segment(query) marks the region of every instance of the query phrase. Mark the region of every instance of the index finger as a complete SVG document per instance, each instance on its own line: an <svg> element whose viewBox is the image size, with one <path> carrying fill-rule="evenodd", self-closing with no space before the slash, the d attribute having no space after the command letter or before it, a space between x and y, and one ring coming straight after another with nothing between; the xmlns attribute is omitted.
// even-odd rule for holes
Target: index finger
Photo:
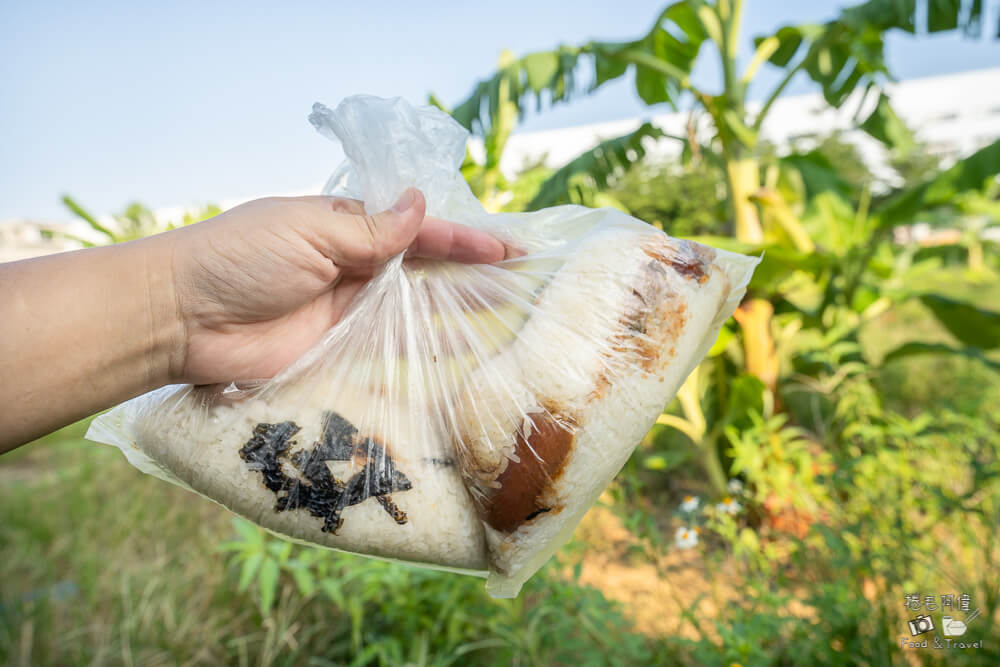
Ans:
<svg viewBox="0 0 1000 667"><path fill-rule="evenodd" d="M495 263L505 259L507 251L505 245L499 240L484 231L432 217L425 217L414 241L407 251L407 255L435 259L442 259L465 263Z"/></svg>

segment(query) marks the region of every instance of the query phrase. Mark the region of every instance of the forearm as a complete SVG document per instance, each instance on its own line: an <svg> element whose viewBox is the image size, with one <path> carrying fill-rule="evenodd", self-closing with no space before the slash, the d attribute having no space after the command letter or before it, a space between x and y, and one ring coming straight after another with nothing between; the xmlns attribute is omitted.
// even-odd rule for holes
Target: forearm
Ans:
<svg viewBox="0 0 1000 667"><path fill-rule="evenodd" d="M66 253L0 265L0 452L6 451L70 423L171 381L171 362L181 348L182 328L177 313L171 271L171 240L170 234L120 245Z"/></svg>

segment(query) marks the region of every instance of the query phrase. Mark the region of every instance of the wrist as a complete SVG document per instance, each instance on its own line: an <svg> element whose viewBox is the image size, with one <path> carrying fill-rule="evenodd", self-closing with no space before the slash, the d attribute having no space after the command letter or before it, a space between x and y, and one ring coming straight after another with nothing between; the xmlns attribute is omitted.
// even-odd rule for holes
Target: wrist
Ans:
<svg viewBox="0 0 1000 667"><path fill-rule="evenodd" d="M147 383L151 390L167 384L183 382L183 371L186 353L186 328L182 315L183 311L179 299L176 254L176 235L166 233L137 242L137 249L142 253L144 270L142 277L143 298L147 307Z"/></svg>

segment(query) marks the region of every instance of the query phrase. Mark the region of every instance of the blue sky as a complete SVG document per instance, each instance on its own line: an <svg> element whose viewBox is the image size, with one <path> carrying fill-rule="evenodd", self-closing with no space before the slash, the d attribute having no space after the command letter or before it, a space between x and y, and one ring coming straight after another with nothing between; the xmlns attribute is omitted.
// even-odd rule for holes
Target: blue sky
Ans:
<svg viewBox="0 0 1000 667"><path fill-rule="evenodd" d="M503 47L518 53L592 39L632 39L647 29L662 2L638 0L554 2L511 0L500 3L447 2L427 3L398 2L168 3L103 2L81 3L6 1L0 5L0 217L70 219L57 198L66 191L98 213L120 210L131 199L157 206L191 204L299 190L323 182L339 161L339 149L315 133L305 119L314 100L332 105L354 93L400 96L422 104L431 90L449 104L468 94L475 80L491 72ZM890 40L890 66L899 79L1000 66L1000 42L970 42L957 37L911 38L897 35ZM522 129L533 130L648 115L628 84L618 82L589 99L527 119ZM804 3L764 0L745 0L744 45L749 51L750 37L788 23L825 20L845 3L820 0ZM718 81L715 62L706 61L695 78L709 86ZM790 93L810 92L806 79L789 88Z"/></svg>

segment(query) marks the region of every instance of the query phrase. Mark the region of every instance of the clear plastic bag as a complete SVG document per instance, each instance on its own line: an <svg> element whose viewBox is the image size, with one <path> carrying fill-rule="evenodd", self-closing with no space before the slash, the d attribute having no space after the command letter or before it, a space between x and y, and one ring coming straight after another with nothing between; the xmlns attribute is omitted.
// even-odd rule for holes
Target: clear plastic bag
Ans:
<svg viewBox="0 0 1000 667"><path fill-rule="evenodd" d="M706 352L740 300L758 259L675 239L617 210L563 206L525 214L487 214L459 173L468 134L448 116L433 108L415 108L402 101L359 96L344 100L335 111L315 104L310 120L323 135L342 142L348 161L332 176L323 193L362 199L368 211L386 210L408 186L423 190L430 215L489 231L523 255L489 266L395 257L358 294L345 315L310 351L273 378L251 388L168 386L122 404L93 422L87 438L118 446L136 467L203 495L275 533L310 544L488 577L487 590L494 596L513 596L565 541Z"/></svg>

